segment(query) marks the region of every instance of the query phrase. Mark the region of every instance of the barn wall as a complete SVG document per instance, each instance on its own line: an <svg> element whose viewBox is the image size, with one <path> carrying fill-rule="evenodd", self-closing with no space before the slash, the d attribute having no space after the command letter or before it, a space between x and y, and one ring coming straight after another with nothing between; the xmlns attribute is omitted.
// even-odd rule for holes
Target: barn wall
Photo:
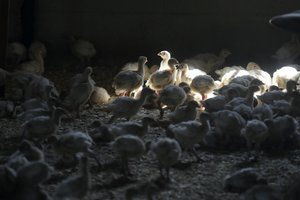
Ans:
<svg viewBox="0 0 300 200"><path fill-rule="evenodd" d="M102 56L114 55L121 58L132 59L142 54L158 60L156 53L164 48L170 50L174 56L180 59L202 52L217 52L222 48L226 48L232 51L232 55L228 60L233 62L240 60L251 60L262 62L270 59L270 55L284 42L290 38L290 34L286 32L270 26L267 22L272 16L288 12L300 8L300 0L254 0L250 1L236 0L156 0L149 1L131 0L112 0L108 1L100 0L62 0L58 1L48 0L37 1L37 14L35 24L36 37L45 42L56 52L64 50L64 41L63 36L70 34L87 38L95 43Z"/></svg>

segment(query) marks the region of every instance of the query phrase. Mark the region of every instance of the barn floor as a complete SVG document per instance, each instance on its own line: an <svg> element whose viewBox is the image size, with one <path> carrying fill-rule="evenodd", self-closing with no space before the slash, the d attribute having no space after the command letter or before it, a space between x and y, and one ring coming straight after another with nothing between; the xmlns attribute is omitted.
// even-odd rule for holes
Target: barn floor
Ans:
<svg viewBox="0 0 300 200"><path fill-rule="evenodd" d="M159 199L163 200L174 199L233 200L241 199L242 195L225 192L222 187L222 181L225 176L235 171L244 167L254 167L266 178L269 184L277 188L284 193L291 180L296 174L300 174L300 151L291 151L275 156L262 153L257 162L246 162L248 154L247 150L233 151L214 151L205 149L200 146L197 148L197 152L203 160L203 162L197 163L192 155L188 153L183 153L180 163L176 164L171 170L171 182L169 183L159 179L159 172L155 158L151 154L147 154L139 159L134 159L130 161L130 168L133 175L127 179L121 174L118 161L112 151L109 144L97 143L94 147L95 152L104 164L104 169L99 169L93 159L89 159L90 163L91 182L92 188L89 195L85 198L86 200L107 199L125 199L126 191L134 191L134 199L147 199L147 194L153 194L154 199ZM6 156L11 154L17 147L20 141L21 125L16 119L0 119L0 156ZM63 120L60 128L58 134L62 133L64 129L70 127L76 130L84 131L89 130L88 125L93 121L97 119L108 121L110 115L100 110L101 106L95 105L94 107L83 111L80 119L71 120ZM64 179L74 174L78 171L78 167L72 168L55 169L51 177L43 186L51 197L57 185ZM44 75L54 82L59 90L67 79L75 73L61 70L57 70L49 72ZM111 81L104 77L113 77L114 71L110 71L110 75L101 72L101 68L94 70L93 77L99 86L105 87L111 92L110 86ZM165 137L165 133L163 129L159 127L151 127L149 132L144 141L151 141L161 137ZM158 110L143 110L132 119L139 121L145 115L157 118L159 114ZM54 166L58 159L50 147L45 153L47 162Z"/></svg>

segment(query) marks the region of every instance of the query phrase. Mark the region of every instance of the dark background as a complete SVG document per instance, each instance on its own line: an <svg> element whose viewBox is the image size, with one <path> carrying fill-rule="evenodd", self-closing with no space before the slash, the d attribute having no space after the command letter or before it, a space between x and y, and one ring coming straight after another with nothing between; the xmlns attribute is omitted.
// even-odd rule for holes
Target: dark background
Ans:
<svg viewBox="0 0 300 200"><path fill-rule="evenodd" d="M49 54L48 60L59 60L67 54L67 48L64 36L71 34L82 37L94 42L98 51L98 58L106 63L113 59L111 63L120 64L130 61L135 61L139 55L147 55L150 63L156 63L160 61L156 53L165 49L170 51L172 55L180 60L197 54L206 52L217 53L223 48L229 49L233 54L227 59L227 64L237 64L244 65L251 60L260 64L275 67L275 62L270 57L282 44L290 39L291 34L271 26L267 21L273 16L289 12L300 8L300 0L254 0L250 1L236 0L156 0L149 1L133 0L113 0L107 1L95 0L10 0L10 15L8 35L9 40L23 41L27 45L34 39L40 40L46 44Z"/></svg>

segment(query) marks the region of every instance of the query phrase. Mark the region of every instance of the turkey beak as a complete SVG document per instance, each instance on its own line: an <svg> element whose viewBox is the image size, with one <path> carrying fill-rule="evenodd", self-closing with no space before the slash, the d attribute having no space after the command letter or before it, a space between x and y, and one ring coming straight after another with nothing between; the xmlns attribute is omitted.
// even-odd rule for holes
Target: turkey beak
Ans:
<svg viewBox="0 0 300 200"><path fill-rule="evenodd" d="M177 70L182 69L182 65L181 64L177 64L176 67Z"/></svg>

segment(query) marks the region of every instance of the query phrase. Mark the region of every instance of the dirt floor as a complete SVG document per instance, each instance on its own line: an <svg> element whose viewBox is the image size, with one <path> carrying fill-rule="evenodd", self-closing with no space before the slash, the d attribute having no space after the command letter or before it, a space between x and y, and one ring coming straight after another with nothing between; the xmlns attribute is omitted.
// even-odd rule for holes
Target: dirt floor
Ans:
<svg viewBox="0 0 300 200"><path fill-rule="evenodd" d="M126 194L132 193L135 199L146 199L153 194L153 199L164 200L170 199L209 200L236 200L241 198L243 194L225 192L223 188L223 180L225 176L242 168L247 167L253 167L257 169L267 181L272 186L285 193L291 178L300 173L300 151L296 150L283 153L280 155L271 155L262 153L257 162L246 163L248 153L246 149L235 151L226 151L208 150L198 145L197 152L204 162L196 162L194 157L189 152L184 152L179 163L172 167L171 172L171 181L167 183L159 178L159 172L157 162L154 157L150 153L143 156L139 159L134 159L130 160L129 166L133 175L127 179L122 175L119 162L109 143L97 143L93 148L99 158L104 165L104 169L99 169L95 161L90 157L91 189L90 194L85 198L86 200L107 199L125 199ZM0 157L9 155L15 151L20 141L21 125L19 121L15 119L0 119ZM82 111L81 118L73 121L64 119L58 132L59 135L67 128L71 128L75 130L85 131L89 130L89 125L95 120L108 121L110 115L105 112L101 111L102 106L96 105L92 108ZM57 185L64 179L77 173L79 167L75 167L54 170L49 180L42 185L51 197ZM65 80L75 73L64 71L56 71L54 72L47 72L46 76L53 81L60 90ZM111 80L107 79L107 74L101 73L101 68L95 70L93 77L99 86L105 87L111 92L110 84ZM154 141L158 138L166 136L164 129L160 127L151 127L148 134L144 138L145 142L150 141ZM157 119L159 114L158 110L143 110L131 120L138 121L145 116L151 116ZM50 148L45 151L46 161L50 164L54 166L60 158ZM111 78L116 71L111 71Z"/></svg>

